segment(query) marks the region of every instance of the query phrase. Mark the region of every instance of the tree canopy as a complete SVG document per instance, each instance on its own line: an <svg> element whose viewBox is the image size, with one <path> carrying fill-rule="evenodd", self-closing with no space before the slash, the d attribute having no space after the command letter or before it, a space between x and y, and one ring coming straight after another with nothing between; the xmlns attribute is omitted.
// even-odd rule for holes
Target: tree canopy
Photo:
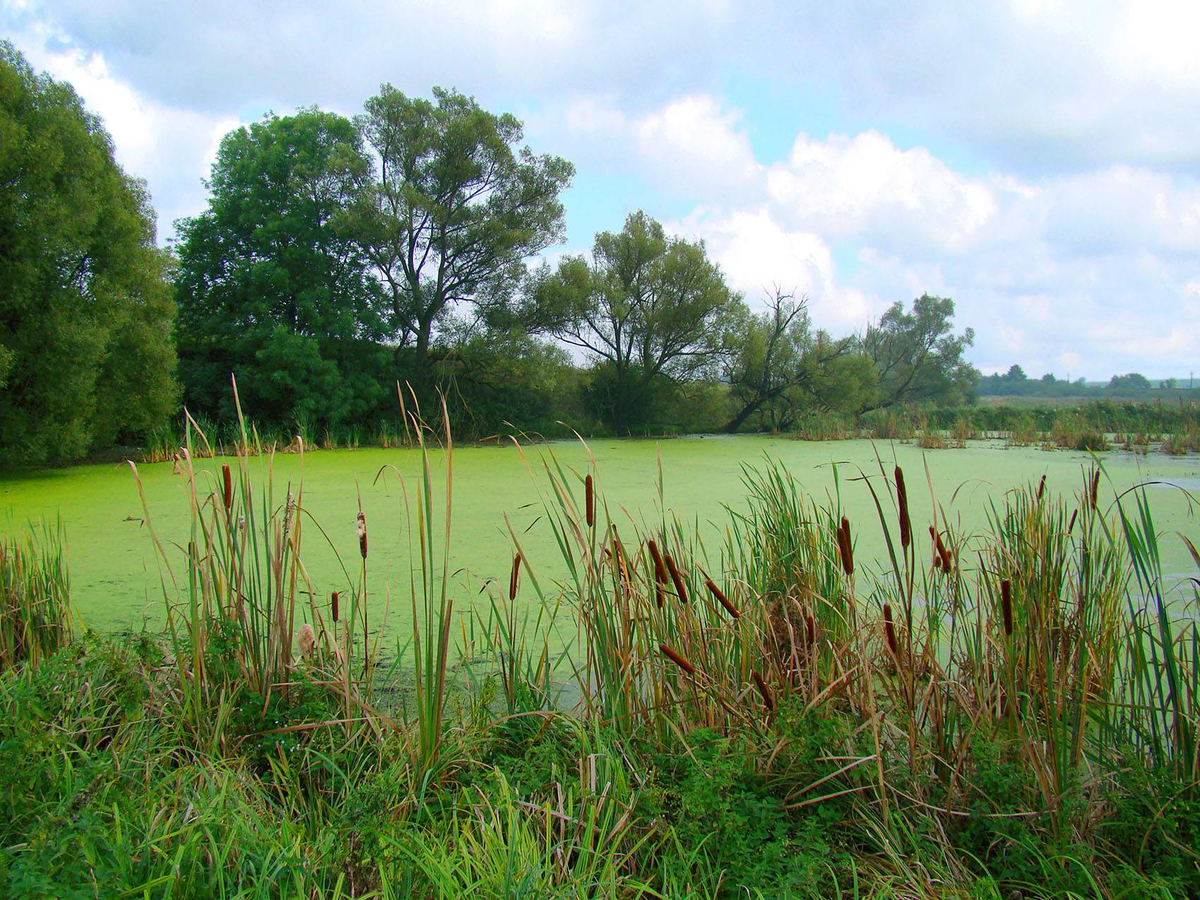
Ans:
<svg viewBox="0 0 1200 900"><path fill-rule="evenodd" d="M543 269L533 290L536 313L546 330L566 343L582 349L599 364L593 392L597 408L604 419L620 430L645 419L647 402L657 381L677 382L711 369L730 348L733 325L743 308L740 296L729 288L719 267L708 258L703 244L666 236L662 225L641 211L629 215L621 232L601 232L596 236L590 260L581 256L564 258L555 272Z"/></svg>
<svg viewBox="0 0 1200 900"><path fill-rule="evenodd" d="M155 246L155 220L144 184L125 174L115 161L112 140L97 117L87 111L71 86L37 74L8 43L0 43L0 286L0 458L31 463L67 459L154 427L173 411L176 393L173 377L175 357L170 335L174 307L167 282L169 258Z"/></svg>
<svg viewBox="0 0 1200 900"><path fill-rule="evenodd" d="M357 123L362 138L378 157L378 170L356 208L355 225L365 254L374 266L390 305L393 341L412 350L412 370L419 385L430 381L432 367L431 350L438 326L461 304L472 304L479 315L503 319L525 270L524 261L562 239L565 215L559 194L568 186L575 170L566 160L550 155L537 156L527 147L516 149L524 133L520 122L510 114L496 115L481 108L472 98L435 87L432 100L409 97L388 84L369 100Z"/></svg>
<svg viewBox="0 0 1200 900"><path fill-rule="evenodd" d="M352 122L333 113L308 108L286 117L269 115L248 127L238 128L223 138L211 173L208 209L179 225L177 294L179 309L178 335L186 402L193 411L229 415L229 374L236 374L244 403L258 417L334 424L373 413L388 391L378 364L388 356L376 342L386 334L384 300L367 258L350 226L348 210L360 194L370 166Z"/></svg>

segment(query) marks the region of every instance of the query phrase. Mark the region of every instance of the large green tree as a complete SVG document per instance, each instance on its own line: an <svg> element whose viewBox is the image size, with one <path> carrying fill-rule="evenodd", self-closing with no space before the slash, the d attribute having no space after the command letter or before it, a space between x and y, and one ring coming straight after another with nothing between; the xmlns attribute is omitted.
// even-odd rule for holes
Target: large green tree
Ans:
<svg viewBox="0 0 1200 900"><path fill-rule="evenodd" d="M357 210L356 228L389 299L394 342L410 351L413 377L422 388L432 382L436 360L433 350L438 331L461 305L486 318L506 319L511 299L525 271L524 261L563 239L564 213L560 195L574 174L572 164L552 155L535 156L528 147L516 149L522 138L522 124L511 114L496 115L481 108L474 100L459 93L435 88L432 100L409 97L387 84L369 101L358 123L362 137L378 157L378 172Z"/></svg>
<svg viewBox="0 0 1200 900"><path fill-rule="evenodd" d="M719 267L707 257L705 245L666 235L662 225L641 211L629 215L621 232L601 232L596 236L590 260L581 256L563 259L554 273L543 268L532 291L533 308L543 327L565 342L582 349L597 363L592 387L597 411L619 431L647 420L656 387L712 374L731 346L733 328L744 308L740 295L729 288Z"/></svg>
<svg viewBox="0 0 1200 900"><path fill-rule="evenodd" d="M902 303L897 302L882 315L878 323L870 325L861 340L862 351L874 362L879 378L878 399L867 405L871 407L884 407L906 402L960 403L972 399L979 372L964 359L964 352L974 344L974 331L969 327L959 334L953 332L954 300L924 294L913 301L911 311L906 311Z"/></svg>
<svg viewBox="0 0 1200 900"><path fill-rule="evenodd" d="M314 107L283 117L268 115L258 122L232 131L222 140L209 182L210 196L207 211L180 224L178 278L180 368L189 409L227 417L231 411L230 375L235 373L244 405L254 416L288 424L330 425L370 416L385 399L389 355L377 342L385 333L382 295L349 222L348 211L362 191L371 169L352 121Z"/></svg>
<svg viewBox="0 0 1200 900"><path fill-rule="evenodd" d="M89 112L69 85L35 73L10 44L0 43L0 442L0 457L8 461L38 462L70 459L117 440L130 439L162 422L175 405L174 354L169 337L174 310L167 279L168 257L155 246L155 221L143 183L125 174L115 161L112 140L97 117Z"/></svg>

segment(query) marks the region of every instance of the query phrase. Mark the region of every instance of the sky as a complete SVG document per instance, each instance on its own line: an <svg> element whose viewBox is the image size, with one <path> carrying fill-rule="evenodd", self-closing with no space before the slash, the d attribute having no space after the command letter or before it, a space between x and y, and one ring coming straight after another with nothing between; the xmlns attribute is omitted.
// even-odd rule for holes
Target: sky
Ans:
<svg viewBox="0 0 1200 900"><path fill-rule="evenodd" d="M358 0L350 3L196 0L0 0L0 30L36 67L72 84L113 135L120 164L147 182L158 214L160 241L169 242L175 220L204 210L206 177L222 135L271 111L284 114L311 104L353 116L384 82L416 96L442 85L472 95L486 108L519 116L532 149L572 160L578 173L566 194L567 240L556 252L587 252L598 230L619 230L626 214L642 208L680 236L703 240L732 283L757 308L774 285L808 296L813 322L837 335L860 331L890 305L928 292L955 299L958 327L977 332L969 358L986 374L1019 364L1031 375L1097 379L1132 370L1154 377L1187 375L1200 360L1200 3L1019 0L1008 2L779 2L572 0Z"/></svg>

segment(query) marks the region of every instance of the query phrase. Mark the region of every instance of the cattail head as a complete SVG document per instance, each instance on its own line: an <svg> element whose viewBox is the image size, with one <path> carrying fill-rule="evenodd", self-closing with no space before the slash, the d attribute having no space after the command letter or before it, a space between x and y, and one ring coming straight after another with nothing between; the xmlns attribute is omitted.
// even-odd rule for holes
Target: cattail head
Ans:
<svg viewBox="0 0 1200 900"><path fill-rule="evenodd" d="M368 553L368 544L366 522L364 513L360 510L357 516L356 524L362 560L366 560Z"/></svg>
<svg viewBox="0 0 1200 900"><path fill-rule="evenodd" d="M509 600L511 601L516 599L518 593L520 569L522 558L521 552L517 552L513 558L510 576L509 591Z"/></svg>
<svg viewBox="0 0 1200 900"><path fill-rule="evenodd" d="M893 656L898 660L899 658L899 647L896 635L894 622L890 603L885 603L883 607L884 622L885 628L885 635L888 647Z"/></svg>
<svg viewBox="0 0 1200 900"><path fill-rule="evenodd" d="M1006 578L1001 581L1001 606L1005 635L1010 637L1013 632L1012 586L1010 580Z"/></svg>
<svg viewBox="0 0 1200 900"><path fill-rule="evenodd" d="M1046 476L1044 473L1040 479L1036 494L1036 500L1041 501L1044 494L1046 483Z"/></svg>
<svg viewBox="0 0 1200 900"><path fill-rule="evenodd" d="M843 570L848 577L854 574L853 550L851 537L850 524L847 517L843 516L837 531L837 537L840 559Z"/></svg>
<svg viewBox="0 0 1200 900"><path fill-rule="evenodd" d="M1098 468L1093 472L1090 488L1090 503L1093 510L1097 508L1098 500L1098 494L1100 482L1100 472Z"/></svg>
<svg viewBox="0 0 1200 900"><path fill-rule="evenodd" d="M681 602L685 603L689 602L688 594L684 580L680 571L671 555L667 554L664 558L678 597Z"/></svg>
<svg viewBox="0 0 1200 900"><path fill-rule="evenodd" d="M330 601L332 621L336 624L339 620L339 593L336 591L332 591Z"/></svg>
<svg viewBox="0 0 1200 900"><path fill-rule="evenodd" d="M1069 535L1072 531L1078 515L1078 509L1075 509L1072 513L1068 526L1068 533Z"/></svg>
<svg viewBox="0 0 1200 900"><path fill-rule="evenodd" d="M943 573L948 574L952 571L953 565L953 561L948 549L944 543L940 535L933 526L930 526L931 534L934 540L937 561Z"/></svg>
<svg viewBox="0 0 1200 900"><path fill-rule="evenodd" d="M308 623L303 623L299 628L297 632L297 643L302 657L306 658L310 658L313 653L315 645L315 638L312 626Z"/></svg>
<svg viewBox="0 0 1200 900"><path fill-rule="evenodd" d="M668 576L662 555L655 541L652 539L647 542L647 546L653 560L655 579L658 584L665 584L668 580Z"/></svg>
<svg viewBox="0 0 1200 900"><path fill-rule="evenodd" d="M773 712L775 709L775 702L768 686L763 678L758 671L751 669L751 676L768 712Z"/></svg>
<svg viewBox="0 0 1200 900"><path fill-rule="evenodd" d="M740 619L740 612L727 597L711 578L706 578L705 583L706 587L711 595L720 603L733 619Z"/></svg>
<svg viewBox="0 0 1200 900"><path fill-rule="evenodd" d="M222 472L224 492L224 504L226 512L230 511L232 507L233 495L233 486L231 469L227 463L222 466Z"/></svg>
<svg viewBox="0 0 1200 900"><path fill-rule="evenodd" d="M665 655L682 670L689 675L695 675L696 671L695 667L681 654L665 643L660 643L659 648L661 652Z"/></svg>
<svg viewBox="0 0 1200 900"><path fill-rule="evenodd" d="M816 626L815 619L811 612L806 615L806 630L807 646L811 648L816 644Z"/></svg>
<svg viewBox="0 0 1200 900"><path fill-rule="evenodd" d="M586 523L589 528L594 527L595 521L595 506L594 485L593 476L589 473L585 480L585 507Z"/></svg>
<svg viewBox="0 0 1200 900"><path fill-rule="evenodd" d="M911 542L911 526L906 489L902 469L897 465L894 470L894 474L899 514L900 537L902 548L907 549Z"/></svg>

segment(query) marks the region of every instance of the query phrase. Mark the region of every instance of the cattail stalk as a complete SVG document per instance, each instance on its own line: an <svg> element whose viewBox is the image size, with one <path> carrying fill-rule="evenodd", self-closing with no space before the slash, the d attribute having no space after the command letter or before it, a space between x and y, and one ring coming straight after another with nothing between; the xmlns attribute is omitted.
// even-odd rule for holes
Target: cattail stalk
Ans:
<svg viewBox="0 0 1200 900"><path fill-rule="evenodd" d="M1100 482L1100 470L1096 469L1091 480L1090 493L1090 503L1093 510L1097 509L1098 499L1098 494Z"/></svg>
<svg viewBox="0 0 1200 900"><path fill-rule="evenodd" d="M775 702L768 686L763 678L758 671L751 669L751 676L768 712L774 712L775 708Z"/></svg>
<svg viewBox="0 0 1200 900"><path fill-rule="evenodd" d="M944 574L949 574L952 570L952 558L940 535L932 524L930 527L930 533L934 543L937 556L937 561L941 568Z"/></svg>
<svg viewBox="0 0 1200 900"><path fill-rule="evenodd" d="M233 486L231 470L229 464L223 464L222 470L224 493L224 505L227 513L231 511L233 498Z"/></svg>
<svg viewBox="0 0 1200 900"><path fill-rule="evenodd" d="M689 601L688 595L683 577L674 560L670 554L666 554L665 558L666 564L668 569L678 597L681 602L688 603Z"/></svg>
<svg viewBox="0 0 1200 900"><path fill-rule="evenodd" d="M522 559L521 553L517 552L513 558L510 576L509 591L509 600L512 601L516 599L518 593L520 570Z"/></svg>
<svg viewBox="0 0 1200 900"><path fill-rule="evenodd" d="M696 674L696 668L682 655L665 643L660 643L659 648L661 652L686 673L693 676Z"/></svg>
<svg viewBox="0 0 1200 900"><path fill-rule="evenodd" d="M589 528L595 527L595 505L594 486L593 475L587 474L585 481L585 509L586 523Z"/></svg>
<svg viewBox="0 0 1200 900"><path fill-rule="evenodd" d="M368 555L368 541L365 514L360 510L357 515L356 526L362 560L366 560Z"/></svg>
<svg viewBox="0 0 1200 900"><path fill-rule="evenodd" d="M332 591L330 601L332 622L336 624L339 620L339 593L336 591Z"/></svg>
<svg viewBox="0 0 1200 900"><path fill-rule="evenodd" d="M1005 635L1007 637L1012 635L1013 631L1012 588L1010 580L1006 578L1001 581L1001 606Z"/></svg>
<svg viewBox="0 0 1200 900"><path fill-rule="evenodd" d="M897 465L894 470L895 485L899 510L899 519L901 546L906 550L911 543L911 524L905 483L902 469Z"/></svg>
<svg viewBox="0 0 1200 900"><path fill-rule="evenodd" d="M736 620L740 618L740 612L731 602L711 578L705 578L705 585L712 596L722 605L732 618Z"/></svg>
<svg viewBox="0 0 1200 900"><path fill-rule="evenodd" d="M807 645L810 649L816 644L816 626L815 619L811 612L806 615L806 629Z"/></svg>
<svg viewBox="0 0 1200 900"><path fill-rule="evenodd" d="M647 546L651 555L654 565L656 582L660 584L666 584L668 580L668 576L662 555L655 541L652 539L647 542Z"/></svg>
<svg viewBox="0 0 1200 900"><path fill-rule="evenodd" d="M1043 498L1046 485L1046 475L1042 474L1036 494L1036 500L1040 502Z"/></svg>
<svg viewBox="0 0 1200 900"><path fill-rule="evenodd" d="M899 647L896 635L894 622L890 603L885 603L883 607L883 611L885 627L885 635L888 647L894 657L899 661Z"/></svg>

